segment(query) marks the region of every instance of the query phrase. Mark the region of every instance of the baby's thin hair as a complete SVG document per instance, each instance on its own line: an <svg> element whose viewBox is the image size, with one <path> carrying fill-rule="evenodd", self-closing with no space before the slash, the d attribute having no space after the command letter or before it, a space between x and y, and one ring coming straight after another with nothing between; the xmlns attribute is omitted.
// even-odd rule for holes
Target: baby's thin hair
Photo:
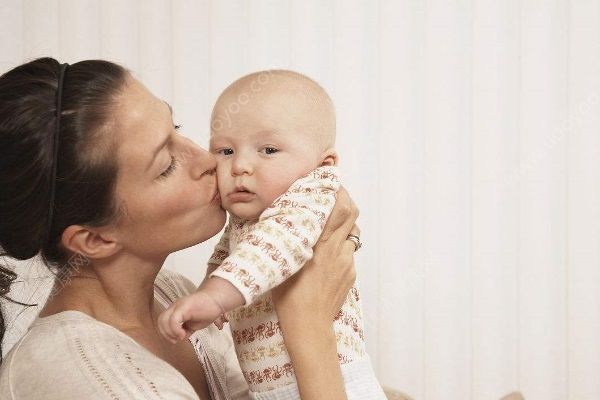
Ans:
<svg viewBox="0 0 600 400"><path fill-rule="evenodd" d="M219 104L222 98L231 92L241 87L251 86L252 91L260 92L261 86L275 83L280 85L282 84L286 86L293 85L297 92L308 99L320 111L327 117L326 128L323 129L321 138L327 138L321 143L325 149L333 146L335 142L336 130L335 108L332 99L324 88L318 82L304 74L295 71L284 69L269 69L254 72L246 75L238 79L225 88L218 98L215 104ZM214 108L211 117L211 121L215 118L214 114L215 110ZM277 76L277 80L272 78Z"/></svg>

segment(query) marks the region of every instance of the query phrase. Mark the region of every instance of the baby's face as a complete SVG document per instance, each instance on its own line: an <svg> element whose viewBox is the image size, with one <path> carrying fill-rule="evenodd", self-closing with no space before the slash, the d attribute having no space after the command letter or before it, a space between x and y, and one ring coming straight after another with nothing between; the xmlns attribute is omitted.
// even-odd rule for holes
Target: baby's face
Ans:
<svg viewBox="0 0 600 400"><path fill-rule="evenodd" d="M322 150L313 135L307 134L305 129L311 118L289 102L275 96L261 96L260 100L251 100L245 104L235 104L238 97L235 93L221 99L214 108L210 144L210 151L216 155L218 183L223 208L245 220L256 220L263 211L278 197L285 192L294 181L319 166Z"/></svg>

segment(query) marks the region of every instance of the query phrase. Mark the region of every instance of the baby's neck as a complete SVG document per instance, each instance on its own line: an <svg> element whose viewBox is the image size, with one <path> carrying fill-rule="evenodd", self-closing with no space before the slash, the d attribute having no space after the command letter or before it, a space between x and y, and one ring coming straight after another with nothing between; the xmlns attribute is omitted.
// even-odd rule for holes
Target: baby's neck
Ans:
<svg viewBox="0 0 600 400"><path fill-rule="evenodd" d="M228 210L229 217L230 215L230 220L236 222L236 221L240 223L255 223L257 222L259 218L258 217L249 219L247 219L240 217L229 211ZM258 214L260 216L264 210L260 210L262 211Z"/></svg>

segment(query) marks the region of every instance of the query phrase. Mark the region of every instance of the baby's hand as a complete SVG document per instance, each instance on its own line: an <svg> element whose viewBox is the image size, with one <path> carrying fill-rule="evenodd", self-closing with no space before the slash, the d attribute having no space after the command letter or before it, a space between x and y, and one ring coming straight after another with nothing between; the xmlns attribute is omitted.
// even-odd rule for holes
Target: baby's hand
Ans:
<svg viewBox="0 0 600 400"><path fill-rule="evenodd" d="M229 322L228 317L227 319L226 314L222 314L221 316L214 321L215 326L220 330L222 330L225 323Z"/></svg>
<svg viewBox="0 0 600 400"><path fill-rule="evenodd" d="M158 326L160 334L166 339L173 343L187 338L195 331L206 327L222 316L224 311L216 301L208 294L201 290L179 299L160 315L158 321Z"/></svg>

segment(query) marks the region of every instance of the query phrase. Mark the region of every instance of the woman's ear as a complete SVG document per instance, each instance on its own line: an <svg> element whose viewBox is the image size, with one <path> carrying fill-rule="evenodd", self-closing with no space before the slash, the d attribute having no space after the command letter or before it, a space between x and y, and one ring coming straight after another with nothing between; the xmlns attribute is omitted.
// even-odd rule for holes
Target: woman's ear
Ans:
<svg viewBox="0 0 600 400"><path fill-rule="evenodd" d="M64 247L71 251L82 255L91 259L98 259L111 256L123 247L116 242L112 236L107 232L103 232L99 229L77 225L71 225L65 229L62 235L62 243Z"/></svg>
<svg viewBox="0 0 600 400"><path fill-rule="evenodd" d="M336 151L332 148L329 149L322 153L321 158L321 166L337 166L338 160L338 156Z"/></svg>

